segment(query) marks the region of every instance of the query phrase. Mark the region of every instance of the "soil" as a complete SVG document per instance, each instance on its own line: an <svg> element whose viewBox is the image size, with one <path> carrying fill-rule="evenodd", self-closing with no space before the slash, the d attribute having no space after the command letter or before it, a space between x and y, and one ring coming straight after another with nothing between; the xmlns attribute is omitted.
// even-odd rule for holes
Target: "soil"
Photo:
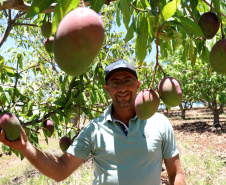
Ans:
<svg viewBox="0 0 226 185"><path fill-rule="evenodd" d="M224 113L220 115L220 126L216 128L213 125L214 118L212 113L208 108L200 107L198 108L193 108L186 110L185 119L181 119L181 113L180 109L173 109L167 114L165 114L169 119L174 129L176 140L183 143L188 142L194 143L194 148L192 149L200 152L207 149L211 149L211 152L217 157L221 158L226 165L226 113L224 108ZM167 174L166 170L163 165L162 178L162 184L168 185ZM179 151L183 150L179 143L178 145Z"/></svg>
<svg viewBox="0 0 226 185"><path fill-rule="evenodd" d="M194 150L198 151L202 151L207 149L211 149L211 151L216 157L220 157L226 165L226 116L225 109L223 114L220 115L220 127L215 128L213 125L213 116L209 109L205 108L199 108L192 108L187 110L185 114L186 114L185 119L181 119L181 113L180 109L173 109L167 114L165 114L169 119L173 127L175 132L176 140L182 142L182 143L186 142L190 142L195 143ZM13 155L9 158L11 159L6 159L0 158L1 162L0 175L4 173L5 169L14 166L18 163L21 162L19 158ZM163 167L161 176L161 180L163 185L169 185L168 180L166 169L163 163ZM179 151L183 150L182 146L178 145ZM164 112L161 110L157 112ZM32 173L36 173L33 170Z"/></svg>

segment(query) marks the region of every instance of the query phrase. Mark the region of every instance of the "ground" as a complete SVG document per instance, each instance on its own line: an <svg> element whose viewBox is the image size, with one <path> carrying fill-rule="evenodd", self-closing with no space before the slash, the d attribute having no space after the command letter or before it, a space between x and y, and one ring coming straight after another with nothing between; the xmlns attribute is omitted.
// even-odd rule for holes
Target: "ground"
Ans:
<svg viewBox="0 0 226 185"><path fill-rule="evenodd" d="M169 119L174 129L177 142L180 141L180 143L184 143L188 142L193 143L193 151L202 151L210 148L214 156L218 157L224 160L224 164L226 164L226 113L220 115L220 121L221 127L215 128L213 125L213 116L209 109L205 108L192 108L187 110L186 111L186 115L185 120L181 119L181 113L180 109L173 109L166 115ZM162 180L163 184L168 184L167 180L166 182L167 175L164 167L163 169L162 176ZM183 147L181 147L181 144L178 144L178 149L179 147L180 152L183 152Z"/></svg>
<svg viewBox="0 0 226 185"><path fill-rule="evenodd" d="M206 151L207 149L211 149L211 154L223 160L224 165L223 169L226 174L226 112L220 115L220 121L221 127L217 128L213 127L213 116L209 109L205 108L194 108L186 110L186 116L185 120L181 119L181 111L174 108L166 115L169 119L174 129L177 143L181 155L187 154L187 150L184 146L184 143L191 143L192 146L189 146L189 152L194 152L199 153L203 156L202 151ZM17 170L17 165L19 165L23 162L13 154L12 156L8 157L4 154L0 159L0 179L6 176L6 173L15 173ZM13 175L9 177L10 184L23 184L24 179L39 173L32 168L29 168L32 170L27 170L28 175L20 175L15 178ZM167 175L164 164L161 177L162 184L166 185L168 184ZM49 152L54 153L58 155L62 154L55 145ZM163 110L158 111L163 113ZM48 150L47 146L44 148ZM193 184L192 182L187 184ZM209 184L208 182L203 184ZM41 142L45 143L44 140ZM0 153L2 152L0 148ZM28 164L26 163L24 167Z"/></svg>

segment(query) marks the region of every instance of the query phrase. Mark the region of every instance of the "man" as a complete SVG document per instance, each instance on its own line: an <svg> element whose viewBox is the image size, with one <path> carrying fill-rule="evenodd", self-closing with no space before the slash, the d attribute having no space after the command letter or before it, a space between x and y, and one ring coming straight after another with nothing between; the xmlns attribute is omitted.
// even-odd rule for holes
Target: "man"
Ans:
<svg viewBox="0 0 226 185"><path fill-rule="evenodd" d="M141 82L137 78L137 74L133 65L132 65L121 60L106 67L106 75L105 77L106 83L104 87L112 99L113 103L108 107L102 115L92 121L85 127L84 127L79 135L65 153L59 158L43 152L32 145L27 140L23 129L18 140L12 142L5 140L5 133L2 131L0 138L3 143L20 151L40 172L56 181L61 181L68 177L73 172L92 154L95 168L94 173L95 178L92 184L101 184L140 185L159 185L160 181L162 165L162 160L164 160L168 173L170 184L185 184L183 172L180 163L178 151L175 140L173 130L167 118L161 114L157 113L147 120L141 120L136 116L134 104L137 93Z"/></svg>

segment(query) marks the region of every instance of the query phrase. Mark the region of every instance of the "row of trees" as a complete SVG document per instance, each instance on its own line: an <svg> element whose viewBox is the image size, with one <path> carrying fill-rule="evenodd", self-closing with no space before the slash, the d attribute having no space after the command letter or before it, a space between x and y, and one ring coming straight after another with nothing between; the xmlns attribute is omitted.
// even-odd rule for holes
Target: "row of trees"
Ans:
<svg viewBox="0 0 226 185"><path fill-rule="evenodd" d="M111 102L103 87L104 83L104 69L106 65L121 59L130 60L137 68L139 77L142 82L140 90L150 87L157 90L157 85L160 79L167 75L177 78L182 85L184 98L181 107L186 110L187 103L193 101L202 101L214 111L218 111L215 122L219 121L219 115L225 105L225 76L212 72L208 60L208 56L212 46L203 38L197 20L202 13L212 10L218 15L221 22L221 28L212 41L212 45L218 40L222 38L222 29L225 33L226 2L215 0L210 3L205 0L160 0L132 0L109 1L99 0L82 1L76 0L59 1L55 0L48 1L44 0L3 0L1 6L0 18L2 23L0 29L2 36L0 42L1 47L5 46L7 39L13 40L17 46L8 46L6 50L0 50L0 98L1 112L11 112L18 116L30 140L34 145L39 146L38 138L43 127L44 120L52 119L55 124L55 136L60 137L64 135L72 136L82 128L79 127L81 115L85 115L90 119L97 117ZM44 39L41 34L40 27L44 22L49 21L53 23L52 33L54 34L60 21L66 13L78 6L89 6L100 14L105 27L105 40L102 48L98 56L88 68L87 72L77 77L69 76L59 69L54 60L54 55L46 52L44 48ZM127 30L125 34L112 31L116 24L119 26L123 24ZM147 56L152 50L156 50L156 60L151 62ZM151 47L154 42L157 48ZM4 150L9 150L5 145Z"/></svg>

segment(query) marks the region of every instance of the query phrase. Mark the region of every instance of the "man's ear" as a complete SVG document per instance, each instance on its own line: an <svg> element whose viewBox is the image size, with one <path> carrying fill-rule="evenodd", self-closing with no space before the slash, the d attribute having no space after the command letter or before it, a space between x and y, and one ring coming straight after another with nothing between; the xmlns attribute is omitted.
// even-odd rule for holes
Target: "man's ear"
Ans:
<svg viewBox="0 0 226 185"><path fill-rule="evenodd" d="M137 88L139 91L139 89L141 82L139 79L137 82Z"/></svg>
<svg viewBox="0 0 226 185"><path fill-rule="evenodd" d="M104 87L107 92L108 92L108 88L106 84L105 83Z"/></svg>

